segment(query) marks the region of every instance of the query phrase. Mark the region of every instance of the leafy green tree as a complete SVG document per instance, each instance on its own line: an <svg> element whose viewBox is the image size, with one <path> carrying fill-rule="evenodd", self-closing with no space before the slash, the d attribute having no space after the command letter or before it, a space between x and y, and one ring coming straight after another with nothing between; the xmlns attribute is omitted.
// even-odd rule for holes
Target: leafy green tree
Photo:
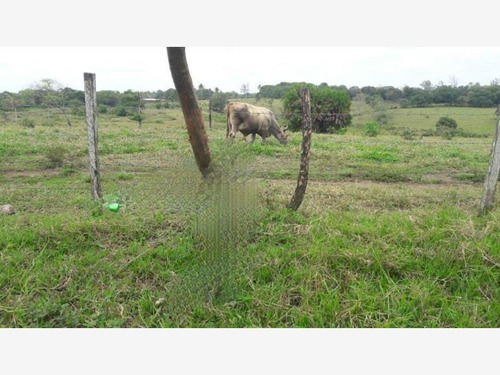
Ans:
<svg viewBox="0 0 500 375"><path fill-rule="evenodd" d="M429 106L432 102L432 93L428 91L423 90L419 90L415 95L410 98L410 102L412 106L419 107L425 107Z"/></svg>
<svg viewBox="0 0 500 375"><path fill-rule="evenodd" d="M40 92L32 88L28 88L28 89L21 90L17 95L18 98L21 106L38 106L42 105L42 96Z"/></svg>
<svg viewBox="0 0 500 375"><path fill-rule="evenodd" d="M358 95L361 93L361 89L357 86L353 86L349 88L348 91L350 98L353 99Z"/></svg>
<svg viewBox="0 0 500 375"><path fill-rule="evenodd" d="M177 92L175 89L171 88L164 93L164 96L165 100L173 102L177 102L179 101L178 97Z"/></svg>
<svg viewBox="0 0 500 375"><path fill-rule="evenodd" d="M121 99L120 102L122 106L127 107L143 107L144 105L141 100L141 96L139 92L136 92L131 90L127 90L121 95Z"/></svg>
<svg viewBox="0 0 500 375"><path fill-rule="evenodd" d="M100 104L107 105L105 106L113 107L117 106L120 102L120 98L121 94L117 91L105 90L101 91L98 91L96 94L97 103Z"/></svg>
<svg viewBox="0 0 500 375"><path fill-rule="evenodd" d="M492 107L496 105L500 104L500 90L498 90L497 86L475 86L470 89L469 98L469 102L470 106L477 107Z"/></svg>
<svg viewBox="0 0 500 375"><path fill-rule="evenodd" d="M211 97L212 109L215 112L221 113L224 112L224 109L228 101L229 97L227 94L219 92L220 93L213 93L215 94Z"/></svg>
<svg viewBox="0 0 500 375"><path fill-rule="evenodd" d="M419 85L426 91L432 91L434 87L430 80L425 80Z"/></svg>
<svg viewBox="0 0 500 375"><path fill-rule="evenodd" d="M71 122L68 116L66 111L66 107L68 99L68 95L71 89L52 79L44 79L40 81L35 83L32 88L40 95L42 104L49 106L56 109L63 114L67 122L67 125L71 127Z"/></svg>
<svg viewBox="0 0 500 375"><path fill-rule="evenodd" d="M313 130L318 133L324 133L333 131L350 125L352 118L350 114L351 101L348 92L344 90L335 90L329 87L319 87L312 84L306 84L310 91L311 103L311 114L313 125ZM300 95L300 89L305 85L301 84L293 84L289 89L284 97L283 102L285 117L289 122L289 126L291 130L297 130L301 129L302 123L302 119Z"/></svg>
<svg viewBox="0 0 500 375"><path fill-rule="evenodd" d="M444 85L436 88L433 92L433 103L440 104L445 104L456 105L459 95L459 91L455 88L451 86Z"/></svg>
<svg viewBox="0 0 500 375"><path fill-rule="evenodd" d="M198 87L197 91L196 89L196 95L199 101L200 100L207 100L211 98L214 93L213 90L205 88L203 84L200 84Z"/></svg>
<svg viewBox="0 0 500 375"><path fill-rule="evenodd" d="M15 111L16 109L20 104L20 103L15 94L8 93L4 93L2 96L2 104L1 108L4 110L9 111Z"/></svg>
<svg viewBox="0 0 500 375"><path fill-rule="evenodd" d="M131 119L138 122L139 128L141 127L143 122L146 116L141 112L145 105L142 100L142 96L140 92L136 92L131 90L127 90L122 94L121 99L121 105L123 109L128 108L127 113L132 113Z"/></svg>
<svg viewBox="0 0 500 375"><path fill-rule="evenodd" d="M402 90L395 88L391 86L386 86L388 87L383 87L379 89L380 95L385 101L397 102L401 99L403 95Z"/></svg>
<svg viewBox="0 0 500 375"><path fill-rule="evenodd" d="M126 117L128 114L127 110L123 107L121 106L119 106L114 109L114 115L120 117Z"/></svg>
<svg viewBox="0 0 500 375"><path fill-rule="evenodd" d="M141 128L142 124L142 123L145 119L145 118L144 114L137 112L131 116L131 120L139 122L138 123L139 128Z"/></svg>
<svg viewBox="0 0 500 375"><path fill-rule="evenodd" d="M75 90L71 88L68 87L64 90L66 90L65 95L68 102L71 102L76 104L78 102L78 106L85 105L85 95L84 91L80 90Z"/></svg>
<svg viewBox="0 0 500 375"><path fill-rule="evenodd" d="M275 85L262 85L259 90L259 91L261 98L283 98L287 91L293 84L288 82L280 82L279 84Z"/></svg>
<svg viewBox="0 0 500 375"><path fill-rule="evenodd" d="M372 86L366 86L362 88L361 87L361 92L366 95L376 95L377 93L377 88Z"/></svg>

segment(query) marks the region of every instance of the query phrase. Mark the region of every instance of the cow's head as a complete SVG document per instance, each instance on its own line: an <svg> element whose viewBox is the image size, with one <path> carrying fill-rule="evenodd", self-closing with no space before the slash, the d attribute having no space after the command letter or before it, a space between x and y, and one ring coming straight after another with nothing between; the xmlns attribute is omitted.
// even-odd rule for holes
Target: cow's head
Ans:
<svg viewBox="0 0 500 375"><path fill-rule="evenodd" d="M279 140L281 144L287 145L288 142L287 135L286 131L288 130L288 126L284 128L283 128L280 134Z"/></svg>

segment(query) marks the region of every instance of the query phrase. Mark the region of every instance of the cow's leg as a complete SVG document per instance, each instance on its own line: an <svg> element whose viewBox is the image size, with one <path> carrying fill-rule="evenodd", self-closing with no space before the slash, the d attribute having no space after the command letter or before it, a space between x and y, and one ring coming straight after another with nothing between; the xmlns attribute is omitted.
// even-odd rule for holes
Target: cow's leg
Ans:
<svg viewBox="0 0 500 375"><path fill-rule="evenodd" d="M229 120L227 132L227 136L229 136L231 142L233 142L236 136L237 130L238 132L238 127L240 123L239 119L233 114L231 114L229 118Z"/></svg>
<svg viewBox="0 0 500 375"><path fill-rule="evenodd" d="M256 138L256 133L252 133L251 136L251 140L249 142L250 144L254 143L254 142Z"/></svg>

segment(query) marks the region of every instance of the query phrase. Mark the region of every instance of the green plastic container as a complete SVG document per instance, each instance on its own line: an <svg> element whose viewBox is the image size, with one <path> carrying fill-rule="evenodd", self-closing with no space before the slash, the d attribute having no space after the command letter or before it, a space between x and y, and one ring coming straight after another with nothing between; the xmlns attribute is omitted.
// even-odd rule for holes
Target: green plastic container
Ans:
<svg viewBox="0 0 500 375"><path fill-rule="evenodd" d="M109 210L113 212L118 212L120 208L120 204L119 204L115 202L111 203L109 203L108 206Z"/></svg>

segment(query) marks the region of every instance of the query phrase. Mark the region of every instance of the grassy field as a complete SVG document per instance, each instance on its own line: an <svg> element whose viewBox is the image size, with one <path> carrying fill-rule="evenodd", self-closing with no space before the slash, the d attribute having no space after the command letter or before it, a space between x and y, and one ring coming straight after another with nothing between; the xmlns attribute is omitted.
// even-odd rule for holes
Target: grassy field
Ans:
<svg viewBox="0 0 500 375"><path fill-rule="evenodd" d="M219 183L209 186L202 182L194 162L180 110L149 107L141 130L134 121L105 114L99 117L100 153L105 201L120 200L125 206L117 214L90 200L85 123L82 117L74 117L72 129L56 113L19 112L19 120L30 116L35 122L35 128L21 126L10 118L0 119L0 204L10 203L18 210L16 215L0 217L0 325L6 327L498 327L500 323L500 214L497 209L481 219L476 216L492 138L455 138L451 140L429 137L409 142L385 129L377 138L364 137L359 128L373 116L368 105L353 103L353 128L343 135L313 135L310 180L304 203L297 213L284 209L292 194L299 165L301 134L291 132L287 148L274 141L245 145L240 134L232 146L225 141L225 117L216 113L213 129L208 130L211 149L219 171ZM428 108L424 109L392 109L391 127L432 128L439 117L450 113L466 131L492 135L495 127L494 109ZM271 103L280 118L280 101Z"/></svg>
<svg viewBox="0 0 500 375"><path fill-rule="evenodd" d="M400 108L395 105L388 104L387 107L387 115L389 119L389 127L400 128L405 128L419 130L435 130L436 122L442 117L450 117L457 121L458 127L463 129L468 132L475 133L481 135L493 135L497 119L494 108L447 107L417 108ZM362 126L364 123L373 119L373 109L368 105L362 102L354 101L352 108L355 126Z"/></svg>

